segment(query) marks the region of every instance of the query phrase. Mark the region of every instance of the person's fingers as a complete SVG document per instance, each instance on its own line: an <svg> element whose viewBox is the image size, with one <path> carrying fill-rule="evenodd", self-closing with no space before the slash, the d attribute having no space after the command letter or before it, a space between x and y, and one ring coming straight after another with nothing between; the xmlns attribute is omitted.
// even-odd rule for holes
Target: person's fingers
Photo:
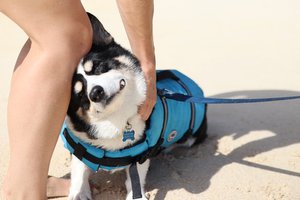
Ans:
<svg viewBox="0 0 300 200"><path fill-rule="evenodd" d="M152 112L153 108L155 104L156 103L152 101L150 102L146 101L145 103L140 106L139 111L140 114L142 119L145 121L148 119Z"/></svg>
<svg viewBox="0 0 300 200"><path fill-rule="evenodd" d="M147 85L146 99L143 104L139 107L139 114L140 114L142 119L145 121L148 119L152 112L153 108L155 105L157 96L156 92L156 88L155 84L151 83Z"/></svg>

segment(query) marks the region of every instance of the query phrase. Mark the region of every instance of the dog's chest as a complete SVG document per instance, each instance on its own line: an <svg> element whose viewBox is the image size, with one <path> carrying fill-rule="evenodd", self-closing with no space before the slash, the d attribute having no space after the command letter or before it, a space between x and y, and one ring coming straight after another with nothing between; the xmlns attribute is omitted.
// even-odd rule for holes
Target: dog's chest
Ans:
<svg viewBox="0 0 300 200"><path fill-rule="evenodd" d="M114 120L107 120L91 124L94 130L93 133L96 134L92 136L98 139L92 139L85 137L82 133L78 133L76 130L72 130L76 136L80 138L84 141L94 146L100 147L106 150L112 151L124 148L130 146L142 138L144 133L145 125L144 121L137 115L130 119L130 127L129 129L126 122L122 121L122 122ZM131 131L134 132L132 136L129 136L127 133ZM124 137L131 137L125 140L124 141ZM133 140L130 138L133 137Z"/></svg>

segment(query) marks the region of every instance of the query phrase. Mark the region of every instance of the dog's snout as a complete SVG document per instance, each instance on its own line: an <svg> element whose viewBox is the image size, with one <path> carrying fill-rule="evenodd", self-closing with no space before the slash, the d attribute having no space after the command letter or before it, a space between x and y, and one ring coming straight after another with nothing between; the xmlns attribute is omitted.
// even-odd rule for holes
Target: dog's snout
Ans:
<svg viewBox="0 0 300 200"><path fill-rule="evenodd" d="M104 98L105 94L104 89L100 86L97 86L93 87L91 91L89 96L90 96L91 101L95 102L99 102Z"/></svg>

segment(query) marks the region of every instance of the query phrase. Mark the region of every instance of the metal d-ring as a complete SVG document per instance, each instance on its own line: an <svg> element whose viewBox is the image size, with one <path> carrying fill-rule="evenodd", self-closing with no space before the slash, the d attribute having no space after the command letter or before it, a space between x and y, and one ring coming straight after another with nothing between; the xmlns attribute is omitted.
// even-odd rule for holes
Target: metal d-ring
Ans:
<svg viewBox="0 0 300 200"><path fill-rule="evenodd" d="M174 130L169 133L167 141L170 142L175 139L176 135L177 137L177 132L178 131Z"/></svg>

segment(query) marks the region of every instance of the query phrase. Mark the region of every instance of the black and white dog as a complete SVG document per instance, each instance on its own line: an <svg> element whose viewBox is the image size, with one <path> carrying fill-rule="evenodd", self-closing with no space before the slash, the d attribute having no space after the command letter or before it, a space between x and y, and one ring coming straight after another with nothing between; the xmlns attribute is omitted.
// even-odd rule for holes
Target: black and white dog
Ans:
<svg viewBox="0 0 300 200"><path fill-rule="evenodd" d="M81 61L73 78L71 101L69 107L66 119L66 123L69 129L79 138L89 144L111 151L121 149L134 144L144 137L145 122L143 121L138 113L138 107L142 104L145 99L146 86L142 70L139 62L136 57L116 43L110 34L105 30L100 22L93 15L89 14L94 33L93 40L93 45L90 51ZM91 172L79 159L73 156L72 160L71 179L71 185L69 199L92 199L88 178ZM137 164L137 168L142 192L142 199L146 199L143 188L145 184L145 180L150 161L148 160L142 164ZM124 143L122 134L128 123L135 132L134 140L126 140ZM127 175L126 186L128 194L126 199L132 199L132 192L130 176L128 174L130 169L126 168ZM188 141L189 145L193 144L193 141Z"/></svg>

